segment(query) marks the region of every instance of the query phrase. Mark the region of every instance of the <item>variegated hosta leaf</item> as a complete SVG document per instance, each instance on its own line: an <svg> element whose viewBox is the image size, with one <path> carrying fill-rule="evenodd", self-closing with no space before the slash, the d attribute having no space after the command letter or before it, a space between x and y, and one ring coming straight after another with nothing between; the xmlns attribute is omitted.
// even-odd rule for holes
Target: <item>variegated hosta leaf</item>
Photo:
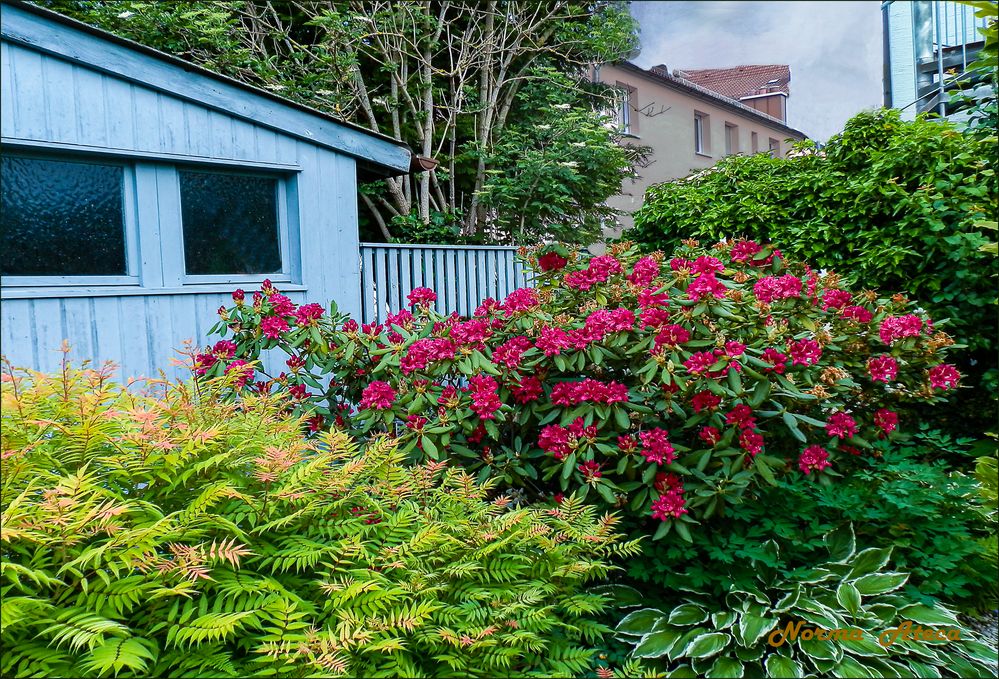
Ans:
<svg viewBox="0 0 999 679"><path fill-rule="evenodd" d="M745 668L742 662L730 657L725 656L718 657L704 675L708 679L741 679L745 673Z"/></svg>
<svg viewBox="0 0 999 679"><path fill-rule="evenodd" d="M684 632L677 628L669 628L652 632L644 636L635 648L632 654L636 657L647 658L658 658L668 654L682 637Z"/></svg>
<svg viewBox="0 0 999 679"><path fill-rule="evenodd" d="M758 643L768 633L778 624L779 620L777 617L766 617L745 613L739 618L739 629L742 640L742 645L748 647L752 647Z"/></svg>
<svg viewBox="0 0 999 679"><path fill-rule="evenodd" d="M865 679L879 676L871 668L866 666L853 657L847 655L843 657L833 669L832 675L841 679Z"/></svg>
<svg viewBox="0 0 999 679"><path fill-rule="evenodd" d="M870 573L855 580L853 583L861 595L867 596L881 594L897 589L903 585L908 579L908 574L902 573Z"/></svg>
<svg viewBox="0 0 999 679"><path fill-rule="evenodd" d="M777 653L771 653L766 659L764 664L768 677L776 679L794 678L796 679L804 677L804 672L800 664L793 659Z"/></svg>
<svg viewBox="0 0 999 679"><path fill-rule="evenodd" d="M954 615L949 611L941 607L932 607L921 604L915 604L902 608L899 612L899 616L904 620L911 620L912 622L924 625L944 625L952 627L961 627L960 623Z"/></svg>
<svg viewBox="0 0 999 679"><path fill-rule="evenodd" d="M731 635L719 632L712 632L701 635L692 639L684 649L682 653L683 657L700 658L705 658L718 654L728 646L731 641Z"/></svg>
<svg viewBox="0 0 999 679"><path fill-rule="evenodd" d="M849 582L842 582L837 590L836 597L838 603L852 615L856 615L861 605L861 596L856 586Z"/></svg>
<svg viewBox="0 0 999 679"><path fill-rule="evenodd" d="M670 625L686 626L699 624L707 620L709 616L705 610L694 604L682 604L672 610L669 616L669 621Z"/></svg>
<svg viewBox="0 0 999 679"><path fill-rule="evenodd" d="M618 634L624 634L638 636L643 636L651 632L656 622L666 618L666 614L658 609L653 609L649 608L630 613L622 619L615 629Z"/></svg>
<svg viewBox="0 0 999 679"><path fill-rule="evenodd" d="M712 626L716 630L721 631L729 628L737 620L738 616L736 613L729 611L723 611L721 612L712 613L710 617Z"/></svg>
<svg viewBox="0 0 999 679"><path fill-rule="evenodd" d="M858 553L850 562L851 569L848 577L854 578L871 573L879 571L884 568L891 556L892 549L890 548L872 548L866 549Z"/></svg>
<svg viewBox="0 0 999 679"><path fill-rule="evenodd" d="M845 525L826 534L823 539L830 553L830 560L835 562L844 563L854 555L855 551L855 537L852 522Z"/></svg>

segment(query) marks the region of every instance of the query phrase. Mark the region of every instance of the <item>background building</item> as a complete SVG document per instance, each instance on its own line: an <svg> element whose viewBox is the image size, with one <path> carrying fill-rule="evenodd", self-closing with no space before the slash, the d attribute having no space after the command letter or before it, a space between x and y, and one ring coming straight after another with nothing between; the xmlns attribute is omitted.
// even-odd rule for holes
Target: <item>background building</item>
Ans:
<svg viewBox="0 0 999 679"><path fill-rule="evenodd" d="M608 200L608 204L624 212L620 227L605 230L605 238L615 238L633 224L632 214L641 207L646 189L655 184L686 176L698 170L710 167L726 155L768 152L775 156L785 156L792 142L804 139L805 134L785 124L789 91L790 71L786 65L742 66L727 69L677 70L672 73L663 65L646 70L627 61L614 64L604 64L594 69L594 79L616 88L621 92L618 114L618 126L637 145L650 146L651 152L644 167L638 168L638 178L625 180L620 194Z"/></svg>
<svg viewBox="0 0 999 679"><path fill-rule="evenodd" d="M930 0L902 1L888 0L882 3L884 42L884 105L902 110L904 118L913 119L918 113L932 111L950 118L946 103L947 82L967 70L967 65L974 61L985 42L980 30L986 26L987 18L975 18L975 8L952 1Z"/></svg>

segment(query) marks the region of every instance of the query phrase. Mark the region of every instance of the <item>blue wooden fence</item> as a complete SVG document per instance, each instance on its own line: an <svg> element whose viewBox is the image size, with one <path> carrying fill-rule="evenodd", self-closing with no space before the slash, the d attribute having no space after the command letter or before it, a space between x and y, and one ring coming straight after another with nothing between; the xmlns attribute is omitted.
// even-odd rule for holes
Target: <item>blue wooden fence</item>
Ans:
<svg viewBox="0 0 999 679"><path fill-rule="evenodd" d="M482 246L406 245L362 243L360 247L361 299L362 318L367 322L382 322L388 314L407 307L407 296L415 287L429 287L438 294L436 309L442 313L458 312L463 315L471 315L482 300L491 297L502 301L512 290L529 285L523 265L516 257L516 246Z"/></svg>

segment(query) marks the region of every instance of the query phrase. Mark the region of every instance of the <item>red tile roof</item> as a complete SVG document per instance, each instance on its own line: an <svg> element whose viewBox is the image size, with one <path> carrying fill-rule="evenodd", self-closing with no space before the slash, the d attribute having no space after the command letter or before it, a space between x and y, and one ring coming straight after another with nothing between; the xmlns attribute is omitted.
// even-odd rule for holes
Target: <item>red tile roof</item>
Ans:
<svg viewBox="0 0 999 679"><path fill-rule="evenodd" d="M769 65L745 65L728 68L710 69L676 69L673 74L725 96L738 100L742 98L766 93L768 91L789 93L790 70L788 65L773 64ZM653 69L665 69L665 66L658 66ZM776 81L769 85L769 81Z"/></svg>

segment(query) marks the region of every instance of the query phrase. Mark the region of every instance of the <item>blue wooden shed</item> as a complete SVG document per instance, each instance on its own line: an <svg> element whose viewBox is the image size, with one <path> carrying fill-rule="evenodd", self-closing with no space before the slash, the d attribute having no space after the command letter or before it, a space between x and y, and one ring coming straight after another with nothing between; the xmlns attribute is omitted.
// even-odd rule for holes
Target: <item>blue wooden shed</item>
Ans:
<svg viewBox="0 0 999 679"><path fill-rule="evenodd" d="M414 158L405 144L46 10L6 0L0 4L0 157L2 300L2 353L17 365L48 371L58 369L62 339L70 341L73 358L118 362L123 376L153 376L170 363L185 338L204 343L219 306L230 303L234 288L254 289L267 277L297 302L334 300L355 316L361 311L357 213L357 181L408 173Z"/></svg>

